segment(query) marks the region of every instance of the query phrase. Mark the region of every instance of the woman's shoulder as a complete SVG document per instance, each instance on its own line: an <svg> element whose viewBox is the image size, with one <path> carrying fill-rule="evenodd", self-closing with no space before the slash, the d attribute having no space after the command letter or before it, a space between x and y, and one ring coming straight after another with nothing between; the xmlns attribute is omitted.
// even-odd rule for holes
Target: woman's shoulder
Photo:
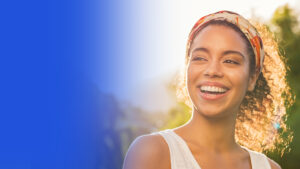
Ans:
<svg viewBox="0 0 300 169"><path fill-rule="evenodd" d="M164 139L160 134L156 133L150 133L152 134L148 134L137 137L132 143L129 148L126 155L124 162L123 169L127 169L128 168L132 169L139 168L151 169L158 168L170 168L170 162L169 151L168 146Z"/></svg>

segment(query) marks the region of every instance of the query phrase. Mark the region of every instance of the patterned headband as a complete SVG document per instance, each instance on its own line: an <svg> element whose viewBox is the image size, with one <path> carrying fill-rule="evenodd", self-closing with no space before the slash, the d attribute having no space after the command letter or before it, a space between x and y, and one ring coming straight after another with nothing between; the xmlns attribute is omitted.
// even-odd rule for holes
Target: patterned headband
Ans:
<svg viewBox="0 0 300 169"><path fill-rule="evenodd" d="M189 37L187 47L187 51L189 51L189 49L193 40L200 29L204 24L210 21L215 20L224 20L233 24L237 26L245 35L248 39L251 45L255 55L256 69L259 69L259 72L261 72L263 65L264 55L263 44L260 36L255 27L250 24L250 22L240 15L236 13L229 11L218 11L220 12L213 13L205 16L199 19L193 27L189 35Z"/></svg>

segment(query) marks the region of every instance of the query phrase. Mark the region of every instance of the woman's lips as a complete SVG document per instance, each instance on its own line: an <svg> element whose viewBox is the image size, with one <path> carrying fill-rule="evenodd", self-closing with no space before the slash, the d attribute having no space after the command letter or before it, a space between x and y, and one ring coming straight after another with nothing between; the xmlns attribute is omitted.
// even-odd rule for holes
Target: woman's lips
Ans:
<svg viewBox="0 0 300 169"><path fill-rule="evenodd" d="M200 85L199 83L197 87L206 86L213 86L227 89L228 91L229 88L223 84L219 82L205 81L201 82Z"/></svg>
<svg viewBox="0 0 300 169"><path fill-rule="evenodd" d="M198 90L200 94L201 97L206 100L217 100L225 96L229 93L229 90L228 90L224 93L215 94L206 92L202 92L199 87Z"/></svg>

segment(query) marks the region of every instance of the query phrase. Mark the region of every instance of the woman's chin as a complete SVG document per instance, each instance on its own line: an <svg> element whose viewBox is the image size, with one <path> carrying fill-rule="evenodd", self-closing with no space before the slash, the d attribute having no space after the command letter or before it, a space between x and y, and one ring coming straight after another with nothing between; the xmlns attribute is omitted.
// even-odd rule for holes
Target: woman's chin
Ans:
<svg viewBox="0 0 300 169"><path fill-rule="evenodd" d="M195 111L195 113L197 113L203 117L210 119L213 119L220 118L228 116L228 112L227 114L226 111L216 110L198 110L200 111Z"/></svg>
<svg viewBox="0 0 300 169"><path fill-rule="evenodd" d="M214 119L223 117L225 116L221 113L201 113L203 114L199 114L206 118L210 119Z"/></svg>

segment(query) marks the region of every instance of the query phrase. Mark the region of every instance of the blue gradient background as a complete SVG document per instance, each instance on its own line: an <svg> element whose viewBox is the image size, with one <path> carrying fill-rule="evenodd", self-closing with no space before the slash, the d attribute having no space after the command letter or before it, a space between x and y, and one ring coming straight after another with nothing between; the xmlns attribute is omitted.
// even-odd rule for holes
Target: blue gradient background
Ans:
<svg viewBox="0 0 300 169"><path fill-rule="evenodd" d="M116 88L122 90L119 84L124 80L129 81L133 80L130 74L133 61L131 57L130 37L132 33L130 15L130 2L121 1L65 0L55 1L4 1L0 2L1 32L1 63L0 69L1 75L0 138L0 169L24 169L35 168L39 169L82 168L86 169L99 168L103 160L103 152L101 152L101 118L105 118L107 112L103 106L101 115L95 110L102 106L103 100L94 98L95 88L104 93L112 93Z"/></svg>

